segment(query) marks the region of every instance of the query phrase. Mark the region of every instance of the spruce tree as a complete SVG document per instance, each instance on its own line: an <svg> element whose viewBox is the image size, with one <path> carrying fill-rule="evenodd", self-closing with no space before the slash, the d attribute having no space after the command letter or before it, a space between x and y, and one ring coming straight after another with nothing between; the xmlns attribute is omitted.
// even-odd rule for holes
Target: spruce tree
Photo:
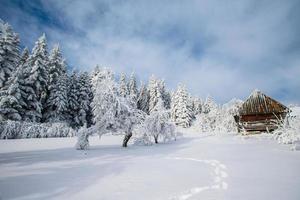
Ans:
<svg viewBox="0 0 300 200"><path fill-rule="evenodd" d="M148 114L149 112L149 92L146 86L142 82L141 86L137 102L137 108Z"/></svg>
<svg viewBox="0 0 300 200"><path fill-rule="evenodd" d="M191 125L192 119L192 114L188 104L188 95L184 86L180 84L172 99L171 117L176 124L185 128L189 127Z"/></svg>
<svg viewBox="0 0 300 200"><path fill-rule="evenodd" d="M43 34L38 40L36 43L28 60L28 65L30 66L31 70L30 69L29 75L26 79L26 82L32 87L35 92L35 95L39 104L42 104L42 110L46 103L47 92L48 76L48 68L47 70L48 61L47 44L45 34ZM42 115L41 111L37 111L36 109L36 112L41 112L37 115ZM36 122L40 122L39 116Z"/></svg>
<svg viewBox="0 0 300 200"><path fill-rule="evenodd" d="M194 113L196 115L200 114L201 112L202 114L202 100L199 98L197 97L193 99Z"/></svg>
<svg viewBox="0 0 300 200"><path fill-rule="evenodd" d="M8 85L7 83L9 79L13 74L16 70L20 58L19 51L20 47L19 46L20 41L18 36L13 30L9 24L2 21L0 21L0 89Z"/></svg>
<svg viewBox="0 0 300 200"><path fill-rule="evenodd" d="M78 115L80 107L79 100L78 102L79 96L79 89L78 76L77 72L74 71L69 78L68 85L68 109L67 109L69 121L70 125L74 128L79 126L79 120Z"/></svg>
<svg viewBox="0 0 300 200"><path fill-rule="evenodd" d="M10 85L2 96L0 96L0 121L5 120L22 120L22 117L23 109L26 105L25 101L26 101L24 92L27 92L22 90L23 89L22 84L24 80L23 77L22 70L20 67L15 73L14 78L11 82L10 80Z"/></svg>
<svg viewBox="0 0 300 200"><path fill-rule="evenodd" d="M160 92L163 103L165 109L170 109L171 103L171 98L170 93L166 90L165 86L165 82L164 80L160 80L159 82L158 80L159 88Z"/></svg>
<svg viewBox="0 0 300 200"><path fill-rule="evenodd" d="M90 80L90 78L87 72L83 72L85 73L80 74L79 79L79 95L78 99L79 105L79 115L78 113L79 124L80 126L84 126L85 124L88 126L90 126L92 121L91 116L92 118L91 100L92 101L92 88Z"/></svg>
<svg viewBox="0 0 300 200"><path fill-rule="evenodd" d="M53 86L49 95L49 97L47 100L47 109L45 113L44 118L46 122L62 122L67 121L68 117L67 113L68 105L68 88L67 81L68 83L68 78L66 74L63 74L58 77L59 78Z"/></svg>
<svg viewBox="0 0 300 200"><path fill-rule="evenodd" d="M126 76L123 72L120 77L119 86L119 96L123 97L127 97L128 93L129 95L128 88L126 80Z"/></svg>
<svg viewBox="0 0 300 200"><path fill-rule="evenodd" d="M38 121L41 117L40 112L41 114L41 106L35 94L35 92L31 86L28 82L26 82L28 76L31 68L28 64L27 60L29 56L29 53L26 47L22 54L17 70L12 77L10 81L10 86L6 90L3 96L1 96L1 103L0 103L2 119L20 120L31 121Z"/></svg>
<svg viewBox="0 0 300 200"><path fill-rule="evenodd" d="M217 105L214 101L215 100L211 97L213 96L208 95L206 98L205 102L203 106L203 113L207 113L206 114L210 112L212 110L216 109Z"/></svg>
<svg viewBox="0 0 300 200"><path fill-rule="evenodd" d="M156 105L161 94L160 93L159 84L156 78L153 75L150 77L148 89L149 91L149 113L151 113L154 109Z"/></svg>
<svg viewBox="0 0 300 200"><path fill-rule="evenodd" d="M21 57L18 63L18 67L20 67L25 66L23 65L27 62L30 55L29 51L27 47L25 47L21 55Z"/></svg>
<svg viewBox="0 0 300 200"><path fill-rule="evenodd" d="M137 101L138 95L138 91L137 87L136 78L134 73L132 73L130 77L130 79L128 85L129 95L132 100L136 103Z"/></svg>
<svg viewBox="0 0 300 200"><path fill-rule="evenodd" d="M48 66L49 72L48 87L50 91L52 86L53 87L59 78L60 75L66 74L66 65L61 53L60 49L58 44L54 46L53 50L52 50L49 58L49 62Z"/></svg>
<svg viewBox="0 0 300 200"><path fill-rule="evenodd" d="M49 75L47 91L48 92L46 104L44 110L44 120L48 122L61 121L65 121L67 118L66 113L68 104L67 93L68 89L67 84L68 79L67 78L66 70L66 66L61 54L58 44L53 49L49 58Z"/></svg>

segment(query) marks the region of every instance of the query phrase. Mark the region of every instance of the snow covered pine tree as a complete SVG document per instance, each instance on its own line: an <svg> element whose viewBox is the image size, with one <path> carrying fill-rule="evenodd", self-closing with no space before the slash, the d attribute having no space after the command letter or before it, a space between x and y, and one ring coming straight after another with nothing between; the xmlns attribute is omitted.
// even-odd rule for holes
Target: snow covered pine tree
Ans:
<svg viewBox="0 0 300 200"><path fill-rule="evenodd" d="M47 46L46 37L44 33L38 40L35 44L34 49L33 47L32 53L28 59L28 64L30 68L30 71L28 77L26 77L26 83L29 87L33 88L34 93L35 91L34 99L28 99L30 102L31 108L34 112L34 117L32 114L32 119L30 119L34 122L41 122L42 118L42 109L44 108L46 101L47 94L48 72L48 59Z"/></svg>
<svg viewBox="0 0 300 200"><path fill-rule="evenodd" d="M1 19L0 22L0 89L1 89L6 86L9 79L12 76L16 69L18 65L19 59L19 51L20 47L19 45L20 41L19 40L19 36L16 34L8 23L4 23Z"/></svg>
<svg viewBox="0 0 300 200"><path fill-rule="evenodd" d="M44 110L44 121L49 122L65 122L67 119L68 97L67 94L67 80L66 65L62 57L60 50L59 45L55 45L51 53L49 60L49 74L48 89L47 87L48 92L46 104Z"/></svg>
<svg viewBox="0 0 300 200"><path fill-rule="evenodd" d="M188 95L185 88L182 84L179 84L176 92L173 94L172 101L171 115L173 120L176 124L185 128L190 127L192 120L192 112L189 107L188 102Z"/></svg>
<svg viewBox="0 0 300 200"><path fill-rule="evenodd" d="M128 93L131 99L136 103L137 103L138 93L137 85L136 80L135 74L133 73L132 73L129 80L128 87Z"/></svg>
<svg viewBox="0 0 300 200"><path fill-rule="evenodd" d="M141 86L137 102L137 108L142 111L148 114L149 112L149 92L146 86L144 85L146 84L141 83Z"/></svg>

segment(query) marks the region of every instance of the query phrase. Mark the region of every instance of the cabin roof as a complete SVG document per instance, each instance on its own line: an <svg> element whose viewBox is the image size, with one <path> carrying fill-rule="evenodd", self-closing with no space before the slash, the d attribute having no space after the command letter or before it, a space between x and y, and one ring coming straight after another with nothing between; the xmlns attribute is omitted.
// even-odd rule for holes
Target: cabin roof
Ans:
<svg viewBox="0 0 300 200"><path fill-rule="evenodd" d="M289 111L287 107L258 90L254 90L245 102L244 102L239 110L239 115L246 115L261 114L280 113L285 113Z"/></svg>

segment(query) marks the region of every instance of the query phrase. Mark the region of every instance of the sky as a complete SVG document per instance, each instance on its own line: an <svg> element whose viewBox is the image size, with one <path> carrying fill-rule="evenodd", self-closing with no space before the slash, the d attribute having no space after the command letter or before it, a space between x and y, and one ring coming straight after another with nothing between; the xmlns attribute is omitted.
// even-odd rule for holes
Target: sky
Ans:
<svg viewBox="0 0 300 200"><path fill-rule="evenodd" d="M258 89L286 104L300 103L300 0L294 0L195 0L184 1L180 0L67 0L0 0L0 18L12 25L15 31L19 33L22 45L32 48L38 37L46 33L50 50L55 43L59 44L70 68L87 71L93 70L97 63L101 66L110 67L117 73L124 72L128 74L134 72L140 80L145 82L153 74L159 78L165 79L167 86L173 91L179 82L185 84L189 92L204 99L209 93L218 103L223 103L233 98L246 99L254 89Z"/></svg>

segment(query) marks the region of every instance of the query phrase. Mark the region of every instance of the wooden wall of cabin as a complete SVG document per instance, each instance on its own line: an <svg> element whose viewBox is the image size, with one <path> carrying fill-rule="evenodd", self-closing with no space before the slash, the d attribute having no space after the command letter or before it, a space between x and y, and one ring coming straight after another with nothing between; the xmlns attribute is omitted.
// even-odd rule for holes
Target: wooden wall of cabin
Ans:
<svg viewBox="0 0 300 200"><path fill-rule="evenodd" d="M273 120L284 119L286 115L286 113L271 113L267 114L263 114L249 115L245 115L239 116L239 121L242 122L260 121Z"/></svg>

